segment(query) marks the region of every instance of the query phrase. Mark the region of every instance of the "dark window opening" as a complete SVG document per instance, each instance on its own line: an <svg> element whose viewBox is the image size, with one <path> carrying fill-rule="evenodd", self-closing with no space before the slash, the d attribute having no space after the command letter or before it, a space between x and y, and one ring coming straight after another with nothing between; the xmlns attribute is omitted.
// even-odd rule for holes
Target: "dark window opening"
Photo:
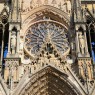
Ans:
<svg viewBox="0 0 95 95"><path fill-rule="evenodd" d="M3 36L3 25L0 25L0 62L1 62L3 68L4 67L4 64L5 62L4 62L4 58L6 58L7 55L7 52L8 52L8 39L9 39L9 31L8 30L9 29L9 25L7 24L5 25L5 29L4 29L4 38L2 36ZM3 44L3 50L2 50L2 40L3 40L4 44ZM1 55L2 51L3 51L3 55ZM1 56L3 56L1 57ZM2 59L1 59L2 58Z"/></svg>
<svg viewBox="0 0 95 95"><path fill-rule="evenodd" d="M8 45L9 33L8 29L9 25L7 24L5 28L4 41L4 52L3 57L6 58L8 51Z"/></svg>
<svg viewBox="0 0 95 95"><path fill-rule="evenodd" d="M2 29L0 29L0 62L1 60L1 54L2 42Z"/></svg>
<svg viewBox="0 0 95 95"><path fill-rule="evenodd" d="M93 61L95 64L95 35L94 26L92 24L90 27L90 33L91 39L92 51L92 55Z"/></svg>

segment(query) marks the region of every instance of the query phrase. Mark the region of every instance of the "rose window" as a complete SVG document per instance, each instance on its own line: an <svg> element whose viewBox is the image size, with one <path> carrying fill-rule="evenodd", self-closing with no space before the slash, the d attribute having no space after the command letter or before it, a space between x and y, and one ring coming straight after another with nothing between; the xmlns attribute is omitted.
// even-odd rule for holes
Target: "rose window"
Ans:
<svg viewBox="0 0 95 95"><path fill-rule="evenodd" d="M69 44L67 34L66 28L61 24L57 22L49 21L41 21L36 23L35 23L29 27L25 35L25 42L24 46L25 52L29 54L31 56L35 56L40 50L42 48L44 44L48 43L52 44L61 55L68 54L65 52L69 52L70 48L69 49Z"/></svg>

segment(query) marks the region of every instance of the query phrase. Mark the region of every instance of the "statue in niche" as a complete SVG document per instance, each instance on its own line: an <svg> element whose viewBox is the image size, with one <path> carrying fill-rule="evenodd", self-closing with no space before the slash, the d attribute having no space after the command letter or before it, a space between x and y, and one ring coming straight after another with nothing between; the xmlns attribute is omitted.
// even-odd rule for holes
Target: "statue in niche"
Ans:
<svg viewBox="0 0 95 95"><path fill-rule="evenodd" d="M82 54L86 53L85 52L85 41L84 36L81 31L79 34L79 43L81 55Z"/></svg>
<svg viewBox="0 0 95 95"><path fill-rule="evenodd" d="M14 31L12 31L11 40L11 53L14 54L16 53L16 42L17 44L16 39L16 32Z"/></svg>
<svg viewBox="0 0 95 95"><path fill-rule="evenodd" d="M65 1L67 2L67 9L70 14L71 7L71 3L70 0Z"/></svg>

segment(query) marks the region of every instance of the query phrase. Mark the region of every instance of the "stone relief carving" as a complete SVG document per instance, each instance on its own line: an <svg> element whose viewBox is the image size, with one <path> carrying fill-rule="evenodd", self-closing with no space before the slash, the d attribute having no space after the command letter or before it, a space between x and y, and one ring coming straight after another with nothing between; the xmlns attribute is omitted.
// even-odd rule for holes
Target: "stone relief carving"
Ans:
<svg viewBox="0 0 95 95"><path fill-rule="evenodd" d="M23 7L21 11L24 12L28 12L34 8L44 5L50 5L58 8L66 12L70 13L71 7L71 1L69 0L64 1L66 0L58 0L60 1L54 0L28 0L26 3L26 0L22 0L24 1L20 3L23 3L21 4Z"/></svg>

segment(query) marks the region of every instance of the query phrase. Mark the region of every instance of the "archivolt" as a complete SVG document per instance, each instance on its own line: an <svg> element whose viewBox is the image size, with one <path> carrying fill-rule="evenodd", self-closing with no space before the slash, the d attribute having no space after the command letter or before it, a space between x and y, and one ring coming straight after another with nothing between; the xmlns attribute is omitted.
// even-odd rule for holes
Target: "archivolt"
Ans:
<svg viewBox="0 0 95 95"><path fill-rule="evenodd" d="M74 86L70 84L68 80L68 76L66 74L62 73L56 69L50 66L47 66L47 67L43 69L35 74L31 76L30 75L30 79L29 81L22 89L17 95L81 95L74 87Z"/></svg>
<svg viewBox="0 0 95 95"><path fill-rule="evenodd" d="M55 7L48 5L45 5L41 6L32 10L28 13L27 14L25 18L25 20L29 18L31 15L35 14L44 10L44 11L47 10L48 11L52 11L56 14L57 14L65 19L69 22L70 20L70 16L69 18L68 14L63 11L62 11L59 9Z"/></svg>

